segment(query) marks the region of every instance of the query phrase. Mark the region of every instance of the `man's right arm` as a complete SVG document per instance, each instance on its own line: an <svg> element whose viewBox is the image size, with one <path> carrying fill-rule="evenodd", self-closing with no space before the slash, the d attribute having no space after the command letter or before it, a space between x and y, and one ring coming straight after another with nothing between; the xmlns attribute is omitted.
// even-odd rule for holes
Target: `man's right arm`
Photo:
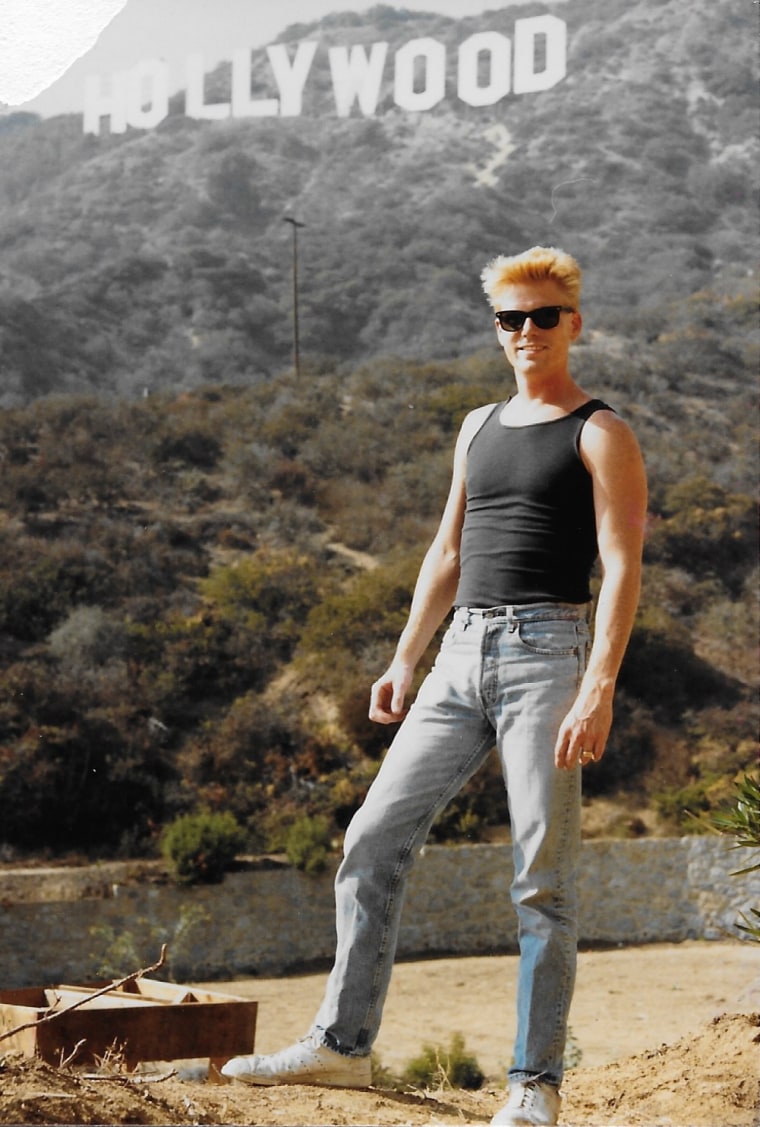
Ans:
<svg viewBox="0 0 760 1127"><path fill-rule="evenodd" d="M459 580L459 552L466 500L465 487L466 455L470 442L492 408L489 404L470 413L464 421L456 445L451 486L440 524L435 537L423 560L417 580L407 623L400 637L393 660L387 670L372 686L369 715L376 722L388 724L400 721L406 713L405 701L417 664L441 623L451 609Z"/></svg>

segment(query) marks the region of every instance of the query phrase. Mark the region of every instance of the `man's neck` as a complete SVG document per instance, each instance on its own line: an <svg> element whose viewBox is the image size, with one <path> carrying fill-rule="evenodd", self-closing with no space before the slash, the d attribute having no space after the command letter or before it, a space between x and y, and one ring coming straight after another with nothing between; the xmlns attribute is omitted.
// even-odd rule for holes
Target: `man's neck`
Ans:
<svg viewBox="0 0 760 1127"><path fill-rule="evenodd" d="M524 379L516 371L517 394L509 402L503 414L505 421L509 419L516 424L534 421L541 421L569 414L587 401L589 397L575 382L569 373L560 378Z"/></svg>
<svg viewBox="0 0 760 1127"><path fill-rule="evenodd" d="M585 395L577 384L568 370L550 373L542 373L534 372L525 374L516 369L515 378L518 396L522 403L539 408L543 406L562 406L575 400L583 401Z"/></svg>

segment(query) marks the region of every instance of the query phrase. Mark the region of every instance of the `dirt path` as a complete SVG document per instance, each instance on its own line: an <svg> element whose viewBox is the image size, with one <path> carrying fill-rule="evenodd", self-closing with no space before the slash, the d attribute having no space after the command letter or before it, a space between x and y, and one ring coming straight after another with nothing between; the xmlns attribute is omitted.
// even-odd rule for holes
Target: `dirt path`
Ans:
<svg viewBox="0 0 760 1127"><path fill-rule="evenodd" d="M760 975L760 950L750 943L693 941L679 944L660 944L580 953L576 992L570 1022L582 1066L598 1066L685 1037L721 1013L738 1009L740 996L750 981ZM517 956L495 956L402 963L396 965L376 1051L383 1065L396 1072L421 1051L422 1043L447 1044L453 1031L461 1032L484 1072L495 1080L502 1078L509 1062L513 1037ZM257 1051L266 1052L280 1048L305 1034L321 999L326 974L284 979L246 979L222 987L259 1000Z"/></svg>
<svg viewBox="0 0 760 1127"><path fill-rule="evenodd" d="M759 1127L760 1016L748 1016L760 1008L760 955L755 944L694 942L582 953L571 1025L575 1050L581 1053L580 1066L569 1069L563 1088L562 1127ZM123 1078L90 1080L70 1070L0 1054L0 1124L75 1124L96 1123L283 1125L383 1125L486 1124L505 1100L502 1074L510 1053L516 958L491 957L401 964L396 968L377 1051L385 1068L398 1071L426 1042L447 1044L453 1031L461 1032L489 1079L478 1092L389 1090L345 1091L304 1087L257 1089L237 1084L218 1086L171 1077L147 1085ZM249 979L222 987L260 1000L257 1050L276 1049L304 1032L321 996L325 975L312 975L286 979Z"/></svg>

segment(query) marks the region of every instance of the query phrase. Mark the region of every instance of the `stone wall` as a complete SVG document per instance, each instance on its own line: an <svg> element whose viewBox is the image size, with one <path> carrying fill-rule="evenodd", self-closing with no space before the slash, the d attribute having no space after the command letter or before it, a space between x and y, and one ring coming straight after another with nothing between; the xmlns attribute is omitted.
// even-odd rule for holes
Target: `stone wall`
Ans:
<svg viewBox="0 0 760 1127"><path fill-rule="evenodd" d="M86 982L97 977L109 936L132 939L140 962L125 966L123 973L156 960L162 940L169 942L172 974L177 980L219 979L248 974L274 975L329 962L334 944L332 869L318 877L307 877L284 865L255 866L227 875L222 885L184 889L158 879L135 879L134 866L109 864L85 869L0 872L0 988ZM579 885L581 944L622 944L739 937L734 925L740 913L760 904L760 873L732 876L753 854L734 850L719 836L634 841L593 841L584 844ZM427 846L409 882L399 945L399 957L502 953L516 949L516 920L508 897L512 866L509 845L477 845L455 847Z"/></svg>

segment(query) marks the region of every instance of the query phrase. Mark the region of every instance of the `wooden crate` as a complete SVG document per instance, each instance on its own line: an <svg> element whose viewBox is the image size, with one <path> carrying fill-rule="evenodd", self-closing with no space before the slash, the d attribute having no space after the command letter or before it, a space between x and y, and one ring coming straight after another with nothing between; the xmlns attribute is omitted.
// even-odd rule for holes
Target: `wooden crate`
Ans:
<svg viewBox="0 0 760 1127"><path fill-rule="evenodd" d="M115 1049L120 1051L129 1070L144 1061L208 1058L217 1068L232 1056L253 1052L258 1002L220 993L140 977L49 1022L39 1020L52 1010L61 1011L107 984L103 982L78 986L60 985L55 987L0 990L0 1034L30 1022L36 1024L0 1042L2 1051L14 1050L57 1064L71 1054L79 1042L83 1041L74 1063L93 1063Z"/></svg>

